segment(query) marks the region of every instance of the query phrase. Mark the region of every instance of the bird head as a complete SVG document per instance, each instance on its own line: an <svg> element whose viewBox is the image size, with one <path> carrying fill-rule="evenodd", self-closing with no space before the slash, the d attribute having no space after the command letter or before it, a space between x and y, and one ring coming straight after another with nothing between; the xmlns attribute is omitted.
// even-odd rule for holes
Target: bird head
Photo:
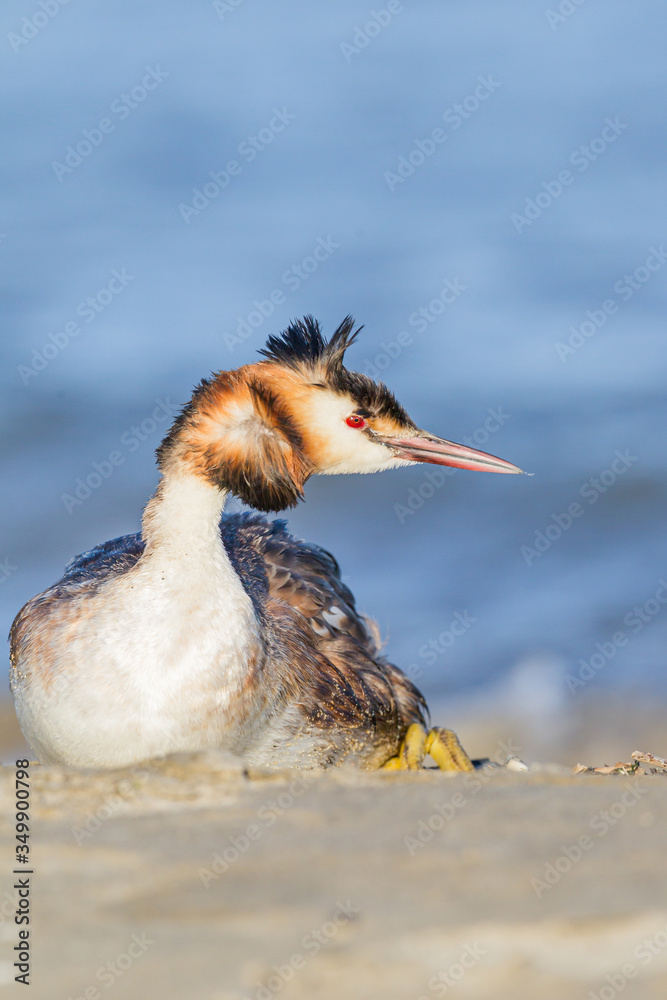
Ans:
<svg viewBox="0 0 667 1000"><path fill-rule="evenodd" d="M480 451L442 439L418 427L386 386L344 367L344 353L358 335L351 317L347 317L327 342L312 316L292 323L281 336L271 336L261 353L264 360L202 382L158 451L158 460L163 467L175 454L215 484L238 495L245 503L262 510L280 510L294 505L301 498L305 481L313 474L371 473L422 462L480 471L521 473L515 465Z"/></svg>

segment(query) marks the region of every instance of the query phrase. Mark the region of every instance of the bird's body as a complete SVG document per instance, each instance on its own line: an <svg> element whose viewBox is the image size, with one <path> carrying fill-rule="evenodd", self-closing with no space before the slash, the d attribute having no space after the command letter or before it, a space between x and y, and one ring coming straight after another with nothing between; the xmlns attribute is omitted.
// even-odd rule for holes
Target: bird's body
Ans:
<svg viewBox="0 0 667 1000"><path fill-rule="evenodd" d="M221 747L242 755L249 763L307 767L332 765L345 759L366 767L378 766L394 754L409 723L422 721L425 706L419 693L404 675L380 656L375 640L361 617L332 557L319 548L294 541L280 522L254 515L223 516L215 543L199 551L189 535L189 553L147 556L141 533L109 541L71 562L62 580L27 605L15 627L14 639L19 656L24 642L32 647L41 622L48 627L48 647L42 642L32 671L15 684L17 711L27 737L43 761L66 762L74 766L123 766L164 753ZM185 485L177 502L188 503L198 519L205 515L194 498L199 483ZM67 648L73 672L66 670L58 651ZM95 615L96 648L91 652L91 614ZM212 509L210 526L216 530L219 511ZM86 664L85 684L77 665Z"/></svg>
<svg viewBox="0 0 667 1000"><path fill-rule="evenodd" d="M373 629L359 613L332 557L320 548L293 540L282 523L255 514L225 516L222 509L230 492L262 510L278 510L294 504L312 473L362 472L427 460L500 471L519 471L512 465L419 432L387 389L342 368L342 353L351 341L351 322L343 325L327 345L309 319L269 342L268 359L202 383L157 452L163 479L144 513L142 532L110 541L71 561L62 579L26 604L12 626L12 685L19 722L41 761L80 767L122 767L166 753L219 747L234 752L250 763L319 768L345 762L368 768L377 768L396 755L408 727L425 723L424 698L402 672L383 658Z"/></svg>

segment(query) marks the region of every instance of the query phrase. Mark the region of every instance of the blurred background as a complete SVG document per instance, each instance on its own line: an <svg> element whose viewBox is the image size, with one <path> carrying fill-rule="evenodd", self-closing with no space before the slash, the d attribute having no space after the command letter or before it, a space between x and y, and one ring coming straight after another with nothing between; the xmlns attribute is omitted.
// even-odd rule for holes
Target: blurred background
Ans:
<svg viewBox="0 0 667 1000"><path fill-rule="evenodd" d="M390 656L417 680L442 723L512 716L525 722L524 755L579 739L583 706L593 706L623 753L651 710L659 717L666 697L667 553L664 539L667 208L664 193L667 10L654 1L638 12L624 3L407 2L319 5L247 1L86 4L14 3L2 13L8 105L0 243L4 264L2 363L3 489L0 607L5 633L22 603L57 579L69 558L103 540L139 529L141 510L157 484L154 449L201 376L252 361L268 335L310 311L329 333L348 312L366 326L347 364L385 380L421 427L505 457L534 474L531 478L460 472L443 477L421 466L372 477L315 478L307 486L307 502L288 515L292 531L333 551L362 609L380 622ZM6 760L18 745L7 684L3 681Z"/></svg>

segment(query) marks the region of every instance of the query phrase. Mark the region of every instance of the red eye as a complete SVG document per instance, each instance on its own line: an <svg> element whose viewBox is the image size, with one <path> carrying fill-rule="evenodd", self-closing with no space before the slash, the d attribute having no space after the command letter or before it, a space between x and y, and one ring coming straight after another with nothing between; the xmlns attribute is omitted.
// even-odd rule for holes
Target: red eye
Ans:
<svg viewBox="0 0 667 1000"><path fill-rule="evenodd" d="M347 425L353 428L358 429L363 428L366 424L366 420L358 415L350 415L346 420Z"/></svg>

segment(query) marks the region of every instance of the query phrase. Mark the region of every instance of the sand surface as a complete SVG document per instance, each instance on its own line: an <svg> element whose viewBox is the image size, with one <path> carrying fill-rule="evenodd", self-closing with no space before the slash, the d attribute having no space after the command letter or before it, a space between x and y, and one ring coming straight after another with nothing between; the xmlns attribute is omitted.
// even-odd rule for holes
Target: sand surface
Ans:
<svg viewBox="0 0 667 1000"><path fill-rule="evenodd" d="M499 769L452 777L438 772L367 774L342 770L316 775L246 770L233 758L214 752L175 758L121 772L80 772L32 767L32 984L30 992L12 982L11 949L16 942L15 903L4 879L0 933L0 996L41 998L234 1000L259 997L404 1000L445 996L499 1000L567 1000L594 996L663 999L667 994L667 778L657 775L574 776L556 766L516 774ZM0 770L3 860L11 865L13 767Z"/></svg>

